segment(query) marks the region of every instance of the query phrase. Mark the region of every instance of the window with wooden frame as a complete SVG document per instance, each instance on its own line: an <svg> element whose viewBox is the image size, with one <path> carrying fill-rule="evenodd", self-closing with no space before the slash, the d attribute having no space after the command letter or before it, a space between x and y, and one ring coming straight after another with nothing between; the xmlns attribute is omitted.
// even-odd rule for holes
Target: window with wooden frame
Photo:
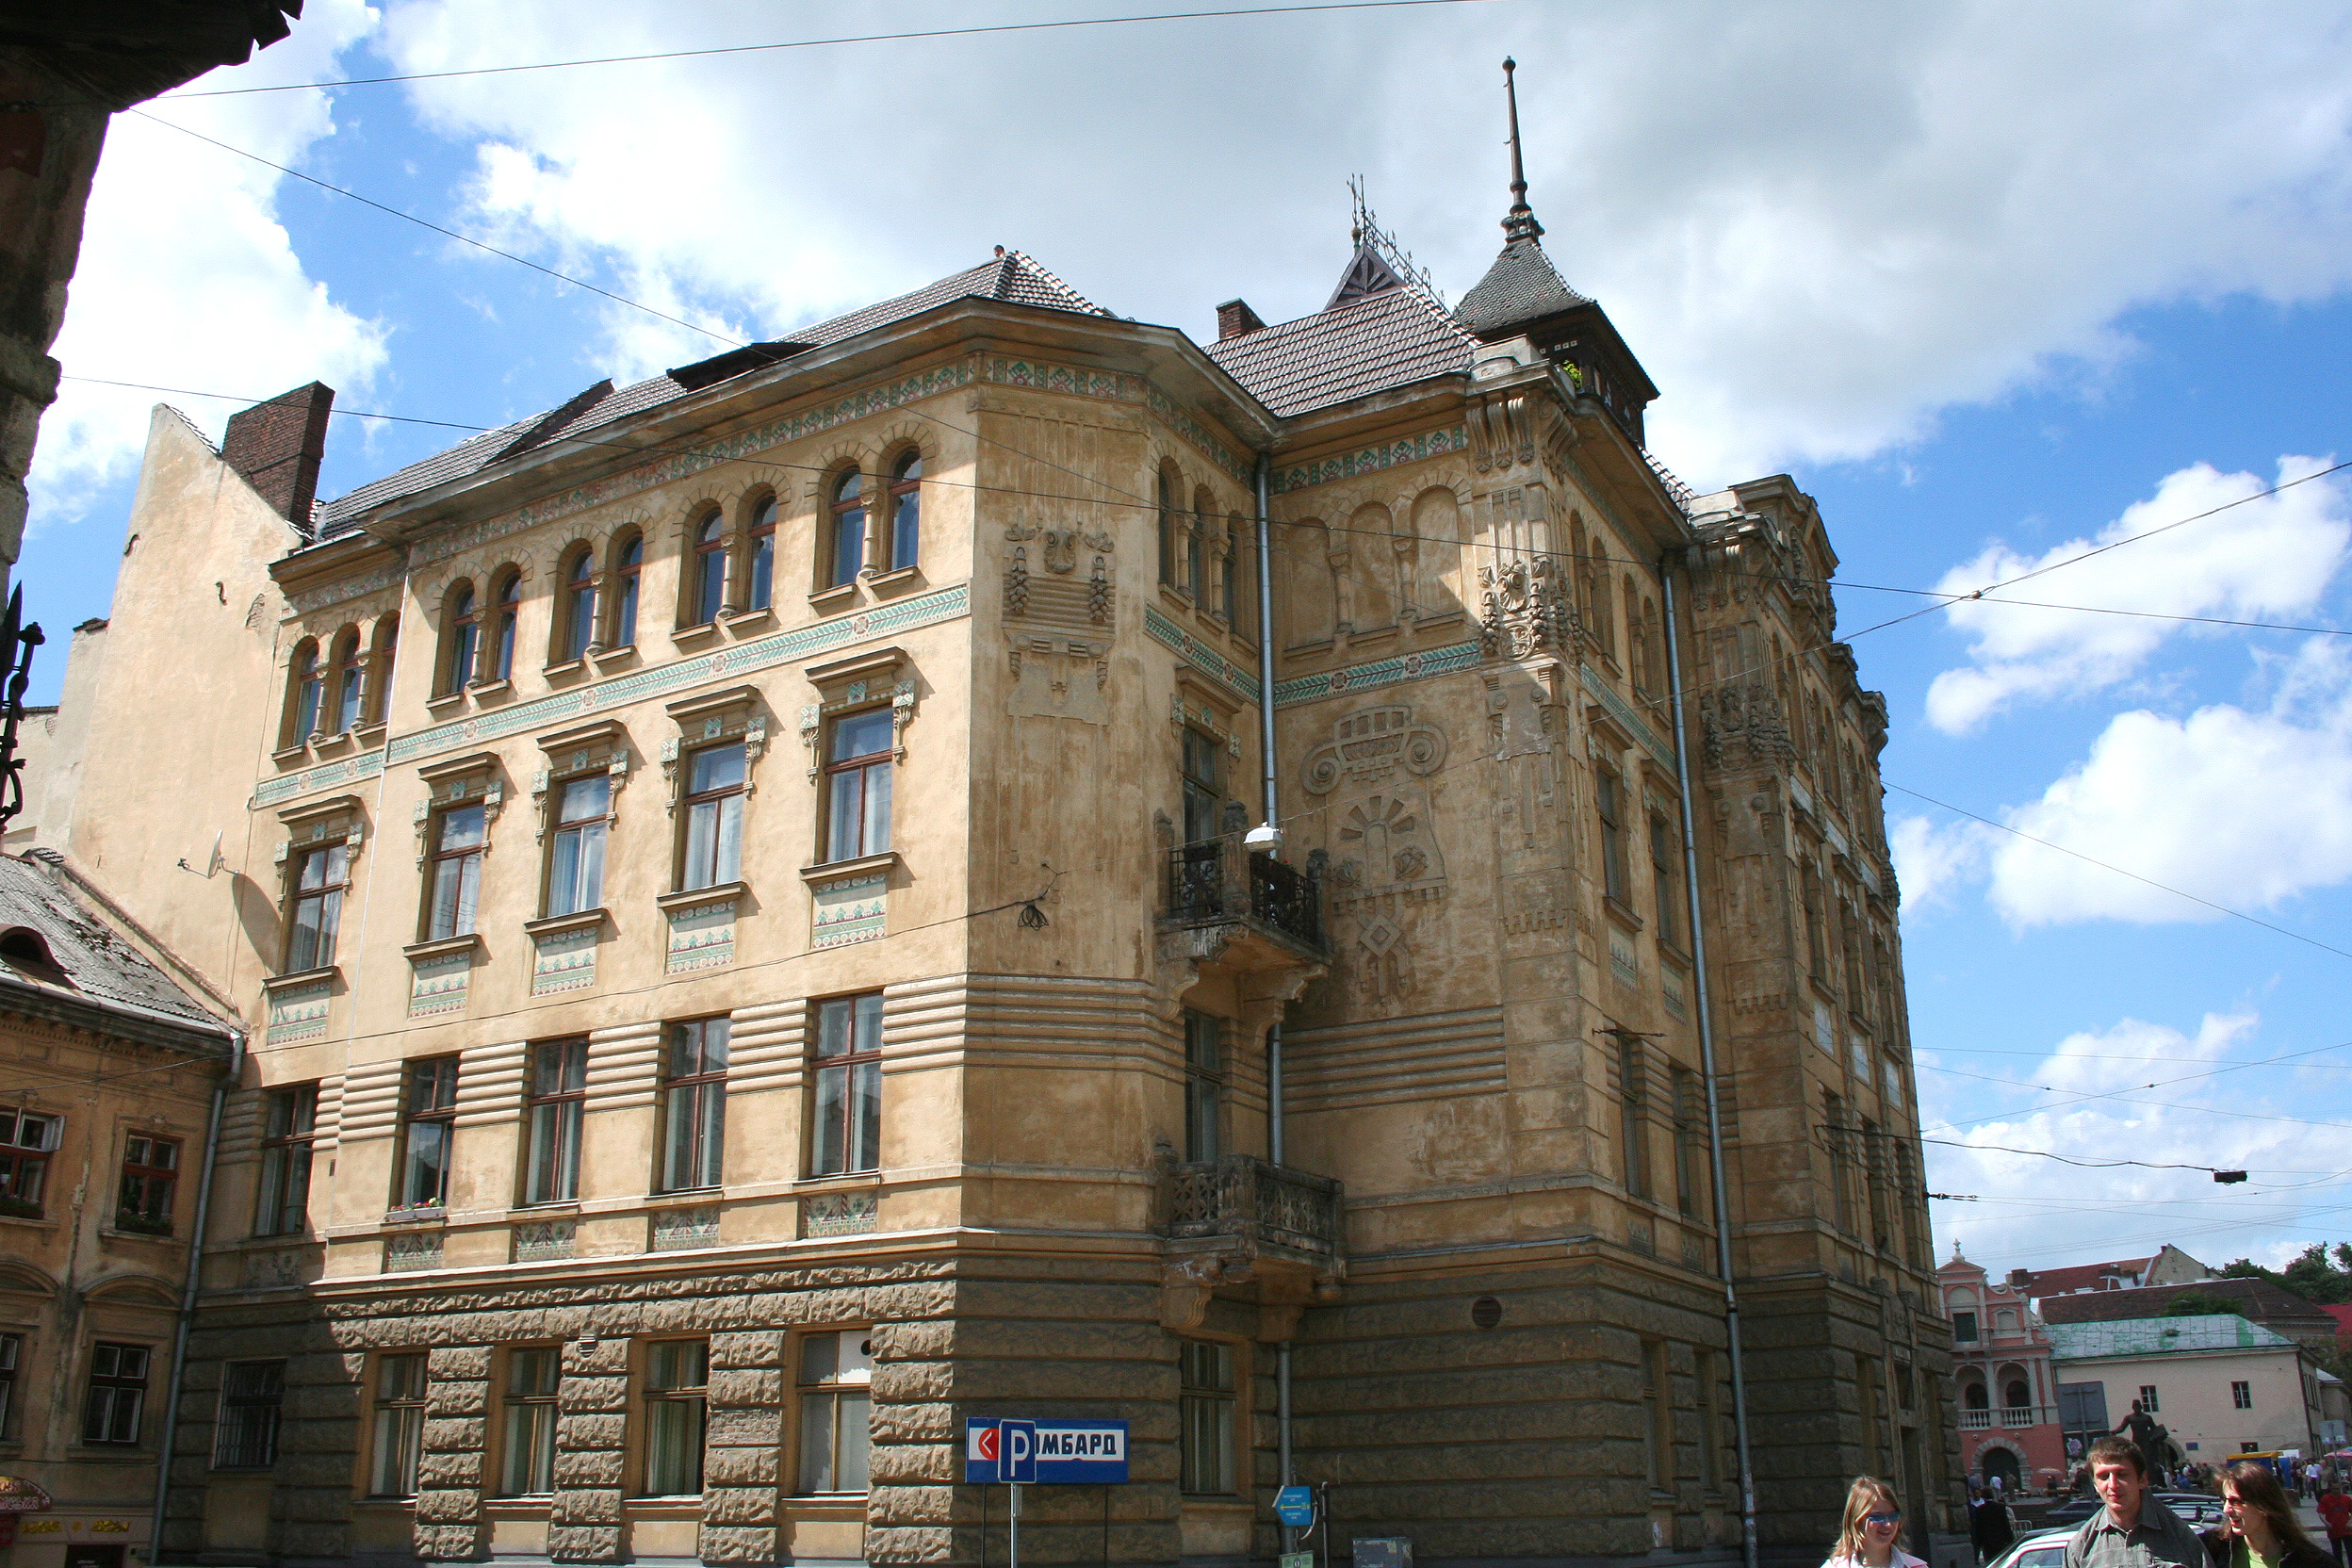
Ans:
<svg viewBox="0 0 2352 1568"><path fill-rule="evenodd" d="M388 721L388 702L399 641L400 618L396 612L379 617L372 635L366 683L363 727L382 727Z"/></svg>
<svg viewBox="0 0 2352 1568"><path fill-rule="evenodd" d="M285 746L299 746L311 739L318 731L324 699L324 677L317 641L305 638L295 649L290 662L288 717Z"/></svg>
<svg viewBox="0 0 2352 1568"><path fill-rule="evenodd" d="M335 964L341 906L348 886L351 849L347 840L296 851L286 952L283 972L293 974Z"/></svg>
<svg viewBox="0 0 2352 1568"><path fill-rule="evenodd" d="M440 667L434 688L436 694L449 695L461 693L475 677L481 647L481 608L471 583L462 580L450 588L444 601Z"/></svg>
<svg viewBox="0 0 2352 1568"><path fill-rule="evenodd" d="M825 766L826 836L823 858L825 862L852 860L890 849L895 732L893 710L887 706L841 714L830 720Z"/></svg>
<svg viewBox="0 0 2352 1568"><path fill-rule="evenodd" d="M1196 493L1193 510L1184 520L1184 586L1196 605L1205 609L1211 605L1208 578L1207 532L1213 500L1208 492L1203 489Z"/></svg>
<svg viewBox="0 0 2352 1568"><path fill-rule="evenodd" d="M1627 1194L1647 1198L1651 1191L1650 1161L1647 1135L1647 1102L1646 1054L1640 1037L1626 1032L1617 1033L1620 1073L1620 1137L1624 1184Z"/></svg>
<svg viewBox="0 0 2352 1568"><path fill-rule="evenodd" d="M1891 1236L1882 1133L1874 1122L1866 1118L1860 1120L1858 1134L1860 1140L1873 1246L1883 1250L1891 1248Z"/></svg>
<svg viewBox="0 0 2352 1568"><path fill-rule="evenodd" d="M1185 1040L1185 1158L1189 1163L1218 1160L1222 1152L1222 1118L1226 1083L1223 1045L1225 1025L1219 1018L1187 1009L1184 1015Z"/></svg>
<svg viewBox="0 0 2352 1568"><path fill-rule="evenodd" d="M632 648L636 645L644 559L643 535L633 531L622 536L613 547L612 573L612 607L605 643L610 649Z"/></svg>
<svg viewBox="0 0 2352 1568"><path fill-rule="evenodd" d="M1669 1346L1662 1340L1642 1339L1641 1346L1645 1474L1652 1491L1669 1490L1675 1477Z"/></svg>
<svg viewBox="0 0 2352 1568"><path fill-rule="evenodd" d="M1170 469L1163 467L1156 483L1157 543L1160 584L1173 588L1178 585L1177 566L1181 524L1176 511L1175 482Z"/></svg>
<svg viewBox="0 0 2352 1568"><path fill-rule="evenodd" d="M559 1386L561 1380L561 1349L555 1346L513 1348L505 1352L500 1392L498 1494L505 1496L537 1496L552 1494Z"/></svg>
<svg viewBox="0 0 2352 1568"><path fill-rule="evenodd" d="M305 1233L308 1230L307 1202L312 1174L317 1119L318 1085L304 1084L270 1091L265 1097L260 1170L253 1233L262 1236Z"/></svg>
<svg viewBox="0 0 2352 1568"><path fill-rule="evenodd" d="M698 1495L702 1491L710 1349L707 1339L657 1341L647 1346L643 1382L645 1445L642 1494L651 1496Z"/></svg>
<svg viewBox="0 0 2352 1568"><path fill-rule="evenodd" d="M231 1362L223 1367L212 1463L214 1469L267 1469L276 1464L285 1393L285 1361Z"/></svg>
<svg viewBox="0 0 2352 1568"><path fill-rule="evenodd" d="M1614 772L1603 767L1595 771L1595 808L1600 825L1605 895L1624 907L1630 905L1629 880L1625 838L1624 783Z"/></svg>
<svg viewBox="0 0 2352 1568"><path fill-rule="evenodd" d="M411 1060L404 1070L393 1208L397 1211L445 1207L449 1195L459 1066L459 1059L455 1055Z"/></svg>
<svg viewBox="0 0 2352 1568"><path fill-rule="evenodd" d="M744 604L749 610L758 611L772 607L776 537L779 504L772 494L760 499L751 510L747 535Z"/></svg>
<svg viewBox="0 0 2352 1568"><path fill-rule="evenodd" d="M1180 1485L1184 1494L1222 1496L1234 1494L1236 1484L1236 1383L1234 1348L1220 1341L1184 1339L1179 1341Z"/></svg>
<svg viewBox="0 0 2352 1568"><path fill-rule="evenodd" d="M607 847L612 811L612 777L609 771L600 771L554 782L553 825L548 836L547 866L544 914L548 919L601 908Z"/></svg>
<svg viewBox="0 0 2352 1568"><path fill-rule="evenodd" d="M1851 1234L1854 1227L1849 1184L1850 1162L1848 1140L1851 1135L1845 1123L1844 1102L1838 1095L1823 1092L1824 1138L1827 1144L1829 1175L1833 1192L1833 1210L1837 1228Z"/></svg>
<svg viewBox="0 0 2352 1568"><path fill-rule="evenodd" d="M889 524L887 531L888 558L884 570L895 571L914 568L919 563L921 536L921 483L923 476L923 460L920 451L910 449L898 457L891 469L887 502Z"/></svg>
<svg viewBox="0 0 2352 1568"><path fill-rule="evenodd" d="M340 634L335 645L335 696L334 706L335 734L350 733L359 727L362 719L365 686L365 664L360 635L357 628L350 628Z"/></svg>
<svg viewBox="0 0 2352 1568"><path fill-rule="evenodd" d="M426 1404L427 1357L419 1352L380 1356L376 1361L369 1457L369 1495L379 1497L408 1497L416 1494Z"/></svg>
<svg viewBox="0 0 2352 1568"><path fill-rule="evenodd" d="M1184 842L1195 845L1215 839L1219 832L1218 819L1223 799L1222 781L1226 747L1216 736L1188 725L1181 731L1181 782Z"/></svg>
<svg viewBox="0 0 2352 1568"><path fill-rule="evenodd" d="M15 1441L19 1435L16 1420L17 1405L17 1377L23 1353L23 1335L12 1333L0 1333L0 1441Z"/></svg>
<svg viewBox="0 0 2352 1568"><path fill-rule="evenodd" d="M425 940L438 940L475 932L482 861L486 841L487 815L484 802L448 805L433 813Z"/></svg>
<svg viewBox="0 0 2352 1568"><path fill-rule="evenodd" d="M596 641L596 583L594 552L583 544L574 548L563 572L551 662L562 665L582 661Z"/></svg>
<svg viewBox="0 0 2352 1568"><path fill-rule="evenodd" d="M1240 555L1239 536L1241 525L1238 516L1229 517L1221 531L1223 547L1219 566L1222 617L1229 627L1239 629L1242 623L1243 590L1239 581Z"/></svg>
<svg viewBox="0 0 2352 1568"><path fill-rule="evenodd" d="M883 998L879 992L818 1002L814 1061L810 1172L814 1175L837 1175L879 1169L880 1099Z"/></svg>
<svg viewBox="0 0 2352 1568"><path fill-rule="evenodd" d="M523 1201L526 1205L572 1200L578 1197L579 1164L584 1112L588 1041L584 1037L534 1043L531 1048L526 1097Z"/></svg>
<svg viewBox="0 0 2352 1568"><path fill-rule="evenodd" d="M685 598L679 618L682 628L712 625L726 607L729 560L729 542L724 515L714 509L691 528Z"/></svg>
<svg viewBox="0 0 2352 1568"><path fill-rule="evenodd" d="M1670 1069L1670 1089L1673 1099L1674 1146L1674 1150L1677 1209L1685 1217L1695 1217L1703 1211L1701 1197L1705 1155L1703 1150L1703 1110L1696 1073L1677 1066Z"/></svg>
<svg viewBox="0 0 2352 1568"><path fill-rule="evenodd" d="M869 1491L873 1349L870 1329L824 1330L799 1336L796 1380L799 1455L796 1494L859 1494Z"/></svg>
<svg viewBox="0 0 2352 1568"><path fill-rule="evenodd" d="M114 1225L117 1230L168 1237L173 1230L173 1210L181 1154L181 1140L144 1134L131 1134L125 1138Z"/></svg>
<svg viewBox="0 0 2352 1568"><path fill-rule="evenodd" d="M1686 892L1680 869L1679 846L1665 813L1653 810L1648 817L1649 848L1653 866L1656 935L1659 942L1677 948L1682 947L1680 910Z"/></svg>
<svg viewBox="0 0 2352 1568"><path fill-rule="evenodd" d="M139 1443L152 1353L150 1347L101 1341L93 1345L85 1404L81 1442L90 1445L135 1446Z"/></svg>
<svg viewBox="0 0 2352 1568"><path fill-rule="evenodd" d="M667 1192L714 1187L722 1184L726 1110L726 1076L728 1062L730 1021L726 1016L669 1024L661 1091L658 1191Z"/></svg>
<svg viewBox="0 0 2352 1568"><path fill-rule="evenodd" d="M60 1142L63 1117L0 1107L0 1215L41 1218L50 1162Z"/></svg>
<svg viewBox="0 0 2352 1568"><path fill-rule="evenodd" d="M842 473L828 488L824 544L821 552L820 590L839 588L855 582L864 563L864 547L867 518L864 476L855 468Z"/></svg>
<svg viewBox="0 0 2352 1568"><path fill-rule="evenodd" d="M520 591L520 573L509 567L497 580L488 663L484 678L487 683L504 682L512 679L518 626Z"/></svg>
<svg viewBox="0 0 2352 1568"><path fill-rule="evenodd" d="M740 879L743 809L747 780L745 744L739 741L696 749L687 756L684 824L678 889L689 890L732 883Z"/></svg>

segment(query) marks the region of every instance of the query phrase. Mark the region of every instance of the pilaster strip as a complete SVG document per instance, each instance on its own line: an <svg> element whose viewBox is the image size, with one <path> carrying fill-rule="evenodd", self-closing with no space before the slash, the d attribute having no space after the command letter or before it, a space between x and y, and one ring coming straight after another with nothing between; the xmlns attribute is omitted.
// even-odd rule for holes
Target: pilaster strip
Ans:
<svg viewBox="0 0 2352 1568"><path fill-rule="evenodd" d="M396 1059L362 1064L350 1070L346 1076L339 1122L339 1142L352 1142L392 1135L398 1120L403 1062Z"/></svg>
<svg viewBox="0 0 2352 1568"><path fill-rule="evenodd" d="M662 1025L657 1021L636 1022L591 1033L585 1106L589 1112L642 1107L653 1104L657 1089Z"/></svg>
<svg viewBox="0 0 2352 1568"><path fill-rule="evenodd" d="M519 1116L527 1062L528 1043L519 1041L469 1048L461 1054L454 1124L460 1128L511 1120Z"/></svg>

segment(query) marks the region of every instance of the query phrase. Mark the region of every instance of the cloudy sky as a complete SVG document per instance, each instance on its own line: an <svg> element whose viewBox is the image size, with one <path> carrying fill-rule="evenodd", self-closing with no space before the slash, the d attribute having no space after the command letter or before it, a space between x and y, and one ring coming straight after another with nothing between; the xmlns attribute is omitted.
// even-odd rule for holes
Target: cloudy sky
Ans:
<svg viewBox="0 0 2352 1568"><path fill-rule="evenodd" d="M1269 321L1317 309L1348 258L1348 175L1362 172L1378 213L1456 299L1493 256L1506 197L1497 62L1518 57L1533 201L1560 270L1604 303L1664 392L1649 427L1660 456L1701 488L1785 469L1820 498L1841 553L1840 622L1893 713L1887 811L1902 847L1909 984L1929 1137L1937 1236L1999 1269L2136 1254L2168 1239L2214 1263L2352 1235L2352 651L2344 565L2352 543L2352 18L2339 6L1721 4L1497 0L837 44L314 90L200 96L237 88L1170 9L1075 0L887 5L311 0L291 40L113 126L58 353L70 375L258 398L321 378L352 408L486 427L710 351L710 339L353 203L185 133L193 131L736 337L769 336L1021 247L1112 310L1210 337L1216 302L1241 294ZM57 628L105 612L151 395L72 380L43 427L24 576L36 615ZM345 418L335 428L321 493L339 494L462 433ZM1870 630L1936 600L2049 565L2006 609L1982 599ZM2249 1169L2246 1185L2216 1187L2203 1171L2059 1165L2046 1155ZM215 433L234 400L172 399Z"/></svg>

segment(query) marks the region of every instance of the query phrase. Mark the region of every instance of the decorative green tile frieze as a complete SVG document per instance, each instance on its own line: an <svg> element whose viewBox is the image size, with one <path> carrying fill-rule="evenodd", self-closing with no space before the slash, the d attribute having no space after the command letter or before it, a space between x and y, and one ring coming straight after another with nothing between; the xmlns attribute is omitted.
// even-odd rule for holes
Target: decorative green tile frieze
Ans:
<svg viewBox="0 0 2352 1568"><path fill-rule="evenodd" d="M1349 453L1341 454L1277 471L1271 488L1278 495L1468 449L1467 427L1457 426L1425 433Z"/></svg>

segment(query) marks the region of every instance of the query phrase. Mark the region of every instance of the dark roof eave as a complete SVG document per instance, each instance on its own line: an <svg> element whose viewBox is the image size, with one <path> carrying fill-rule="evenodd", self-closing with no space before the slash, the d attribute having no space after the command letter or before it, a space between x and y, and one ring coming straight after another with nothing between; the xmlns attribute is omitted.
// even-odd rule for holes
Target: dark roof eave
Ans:
<svg viewBox="0 0 2352 1568"><path fill-rule="evenodd" d="M182 1020L135 1004L79 994L26 981L0 972L0 1010L44 1021L57 1022L139 1044L214 1055L226 1067L235 1032L226 1023Z"/></svg>
<svg viewBox="0 0 2352 1568"><path fill-rule="evenodd" d="M1466 400L1470 381L1467 370L1447 370L1366 394L1302 410L1282 418L1278 451L1332 439L1343 432L1334 428L1357 422L1380 422L1416 403L1439 403L1446 413L1457 410Z"/></svg>

